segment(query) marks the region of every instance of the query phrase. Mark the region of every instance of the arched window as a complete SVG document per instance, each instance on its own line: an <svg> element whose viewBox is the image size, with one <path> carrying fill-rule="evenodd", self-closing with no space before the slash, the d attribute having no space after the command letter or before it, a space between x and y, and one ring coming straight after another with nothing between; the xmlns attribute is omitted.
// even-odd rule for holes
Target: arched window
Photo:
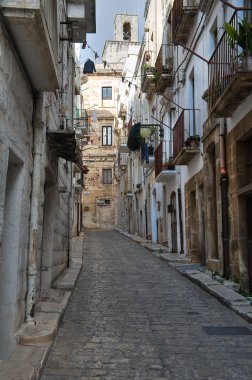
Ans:
<svg viewBox="0 0 252 380"><path fill-rule="evenodd" d="M127 40L127 41L131 40L131 24L129 22L125 22L123 25L123 40Z"/></svg>

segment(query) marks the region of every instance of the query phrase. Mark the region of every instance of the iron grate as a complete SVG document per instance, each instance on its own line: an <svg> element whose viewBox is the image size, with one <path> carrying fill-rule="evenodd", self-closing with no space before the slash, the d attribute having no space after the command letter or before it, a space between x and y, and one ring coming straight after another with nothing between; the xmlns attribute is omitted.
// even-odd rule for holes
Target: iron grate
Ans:
<svg viewBox="0 0 252 380"><path fill-rule="evenodd" d="M246 327L238 327L230 326L228 327L203 327L203 330L209 335L228 335L232 336L239 335L252 335L252 331Z"/></svg>

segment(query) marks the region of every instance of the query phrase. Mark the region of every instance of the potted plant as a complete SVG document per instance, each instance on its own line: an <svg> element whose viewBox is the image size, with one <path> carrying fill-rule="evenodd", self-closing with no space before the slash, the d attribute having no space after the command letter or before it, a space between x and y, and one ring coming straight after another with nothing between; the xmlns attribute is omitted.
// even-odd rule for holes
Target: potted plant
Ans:
<svg viewBox="0 0 252 380"><path fill-rule="evenodd" d="M169 159L165 161L162 165L163 170L175 170L175 166L173 160L173 159L171 156Z"/></svg>
<svg viewBox="0 0 252 380"><path fill-rule="evenodd" d="M234 49L236 43L241 50L241 52L238 52L238 56L243 64L246 63L248 69L252 71L252 25L246 17L240 22L238 24L238 30L236 30L234 26L226 22L224 24L224 28L227 34L227 41L230 46Z"/></svg>
<svg viewBox="0 0 252 380"><path fill-rule="evenodd" d="M190 136L186 139L185 144L186 147L197 148L199 147L200 137L199 135L193 135L191 136Z"/></svg>

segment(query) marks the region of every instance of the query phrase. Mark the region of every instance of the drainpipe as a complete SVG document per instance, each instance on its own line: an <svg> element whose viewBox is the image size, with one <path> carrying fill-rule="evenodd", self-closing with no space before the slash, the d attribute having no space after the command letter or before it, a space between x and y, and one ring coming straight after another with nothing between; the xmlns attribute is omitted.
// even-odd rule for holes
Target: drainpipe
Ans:
<svg viewBox="0 0 252 380"><path fill-rule="evenodd" d="M70 249L71 231L70 232L71 224L71 214L72 190L73 177L73 173L72 162L70 166L71 167L71 171L70 186L70 190L68 193L68 206L67 225L67 267L70 267Z"/></svg>
<svg viewBox="0 0 252 380"><path fill-rule="evenodd" d="M221 197L221 202L222 224L222 233L223 255L223 277L229 280L230 274L229 249L229 239L228 216L228 179L226 165L225 139L226 133L226 118L220 126L219 145L220 143L220 175Z"/></svg>
<svg viewBox="0 0 252 380"><path fill-rule="evenodd" d="M148 220L147 205L147 199L145 199L145 223L146 235L147 240L148 238Z"/></svg>
<svg viewBox="0 0 252 380"><path fill-rule="evenodd" d="M182 189L178 188L178 199L179 213L179 217L180 235L180 243L181 247L180 254L184 254L184 242L183 229L182 212L182 205L181 194L181 190Z"/></svg>
<svg viewBox="0 0 252 380"><path fill-rule="evenodd" d="M35 304L36 291L38 284L37 285L39 271L38 266L38 239L39 215L40 203L41 181L41 171L42 149L42 136L43 124L41 119L37 118L37 112L38 100L34 95L33 100L33 114L32 118L33 136L33 157L32 186L31 199L30 230L29 246L27 268L27 286L26 309L26 321L33 321Z"/></svg>

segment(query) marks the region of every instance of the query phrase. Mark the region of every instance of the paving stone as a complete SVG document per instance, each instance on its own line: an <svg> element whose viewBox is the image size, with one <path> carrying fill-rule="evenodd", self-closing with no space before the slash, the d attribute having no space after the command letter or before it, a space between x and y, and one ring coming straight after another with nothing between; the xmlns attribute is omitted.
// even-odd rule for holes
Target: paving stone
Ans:
<svg viewBox="0 0 252 380"><path fill-rule="evenodd" d="M85 234L84 251L84 264L61 325L41 380L92 380L138 380L220 380L235 379L252 380L252 342L250 336L242 335L208 336L202 327L246 327L251 330L251 325L208 293L179 273L172 267L153 254L148 254L142 245L129 239L115 231L90 231ZM230 293L220 292L223 296L227 295L230 302L239 302L239 297L231 297ZM192 273L197 274L196 267L191 266ZM216 284L213 288L224 285Z"/></svg>

